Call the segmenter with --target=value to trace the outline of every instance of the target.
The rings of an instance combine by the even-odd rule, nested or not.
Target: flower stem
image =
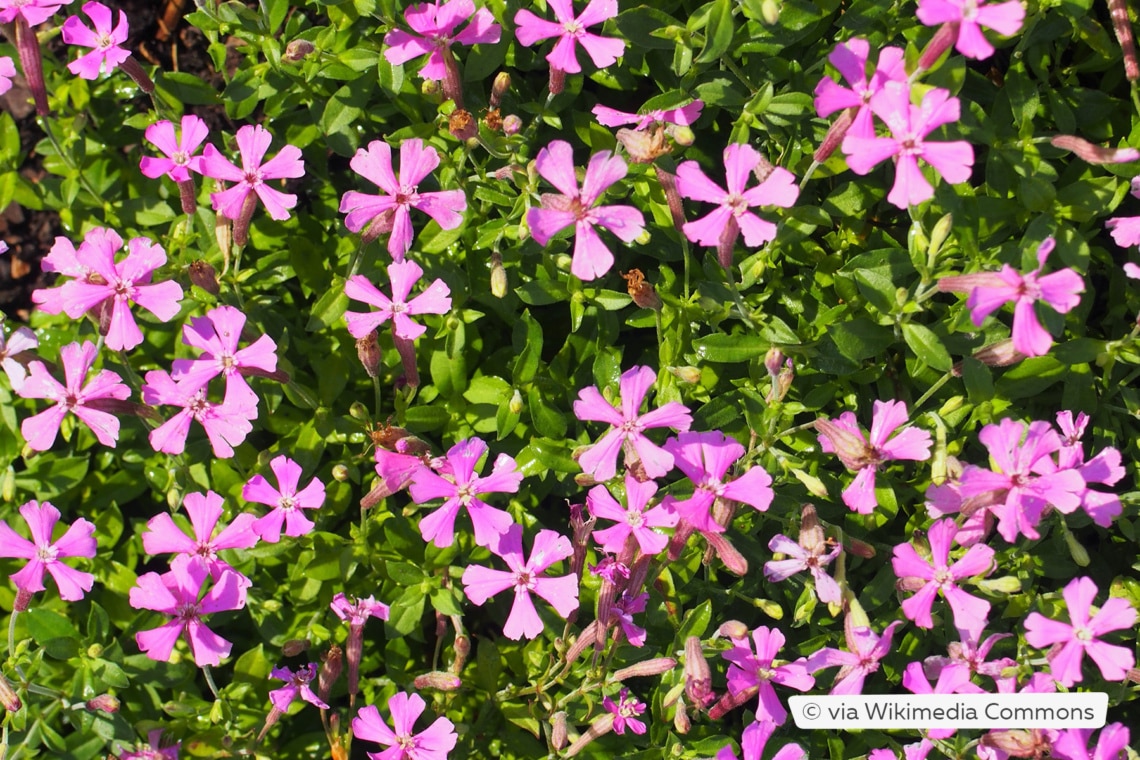
[[[216,699],[221,699],[218,689],[213,679],[211,670],[209,665],[203,665],[202,668],[203,674],[212,693]]]
[[[948,381],[953,377],[953,372],[947,372],[920,397],[915,403],[913,407],[912,412],[922,407],[922,405]]]

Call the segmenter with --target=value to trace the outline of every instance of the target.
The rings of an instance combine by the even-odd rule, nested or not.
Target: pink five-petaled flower
[[[918,0],[916,16],[920,22],[927,26],[935,26],[943,24],[957,24],[956,50],[967,57],[982,60],[993,54],[994,49],[981,31],[981,27],[992,29],[1005,37],[1016,34],[1021,28],[1025,13],[1020,0],[1011,0],[995,4],[984,4],[984,0]]]
[[[218,306],[202,317],[193,317],[188,325],[183,325],[183,343],[203,352],[205,359],[175,359],[170,376],[189,387],[205,387],[215,377],[222,374],[226,383],[225,396],[247,407],[257,407],[258,397],[243,377],[248,374],[272,374],[277,368],[276,342],[267,335],[263,335],[244,349],[237,349],[247,319],[245,314],[231,306]]]
[[[613,731],[618,735],[624,734],[627,728],[635,734],[644,734],[647,730],[646,724],[635,717],[644,713],[647,706],[635,697],[630,697],[628,689],[622,688],[619,694],[617,703],[608,696],[603,698],[603,708],[613,715]]]
[[[439,717],[426,729],[418,734],[414,733],[414,724],[426,707],[426,703],[418,694],[398,692],[388,700],[388,708],[392,717],[394,730],[381,719],[378,708],[372,705],[362,708],[352,722],[353,733],[357,738],[378,743],[390,748],[384,751],[367,753],[370,760],[447,760],[448,753],[454,748],[458,740],[453,723],[445,717]]]
[[[1094,750],[1090,754],[1088,745],[1093,729],[1070,728],[1063,732],[1053,744],[1053,757],[1069,760],[1118,760],[1124,755],[1130,740],[1130,730],[1121,723],[1110,723],[1101,730]]]
[[[509,616],[503,627],[503,634],[514,641],[524,637],[532,639],[540,634],[544,627],[531,598],[531,593],[535,593],[548,602],[564,618],[578,608],[578,579],[572,574],[555,577],[541,577],[542,573],[551,565],[572,555],[573,550],[568,538],[550,530],[542,530],[535,537],[530,558],[524,562],[521,525],[512,524],[493,549],[508,565],[509,571],[496,570],[472,564],[465,569],[462,579],[466,596],[474,604],[480,606],[491,597],[509,589],[514,588],[515,599]]]
[[[931,438],[929,432],[913,427],[907,428],[892,438],[892,434],[906,422],[908,414],[905,402],[875,400],[873,409],[870,433],[865,437],[852,412],[845,412],[836,420],[821,418],[815,424],[821,449],[825,452],[836,454],[848,469],[857,473],[855,480],[843,491],[842,500],[851,509],[861,514],[871,514],[877,505],[875,493],[875,477],[879,467],[887,461],[898,460],[924,461],[930,457]]]
[[[17,73],[13,60],[7,56],[2,56],[0,59],[0,95],[2,95],[10,90],[12,86],[12,81]]]
[[[1082,680],[1081,663],[1086,652],[1099,667],[1102,677],[1108,681],[1123,681],[1134,664],[1134,656],[1129,648],[1109,644],[1099,640],[1100,635],[1116,630],[1132,628],[1137,621],[1137,612],[1126,598],[1114,597],[1108,599],[1095,616],[1090,617],[1091,608],[1098,589],[1096,583],[1089,577],[1079,577],[1071,581],[1062,592],[1068,608],[1071,624],[1051,620],[1036,612],[1030,614],[1024,621],[1025,639],[1031,646],[1041,649],[1056,644],[1064,644],[1061,648],[1051,651],[1048,657],[1053,677],[1066,688]]]
[[[520,44],[529,47],[542,40],[554,37],[559,38],[553,49],[546,57],[552,68],[569,73],[578,73],[582,70],[577,59],[576,44],[581,43],[597,68],[603,69],[613,64],[624,53],[625,42],[619,39],[603,37],[587,32],[586,29],[616,16],[618,12],[618,0],[591,0],[585,9],[575,18],[572,0],[548,0],[548,4],[553,10],[557,22],[548,21],[525,9],[519,10],[514,17],[515,34]]]
[[[148,126],[145,132],[145,139],[156,147],[164,154],[165,158],[145,156],[140,159],[140,171],[149,178],[155,179],[165,174],[176,182],[183,182],[191,179],[191,172],[202,174],[201,162],[203,157],[194,155],[208,136],[209,130],[205,122],[199,117],[192,115],[184,115],[181,120],[180,136],[176,136],[174,126],[169,120],[162,120]]]
[[[556,233],[571,225],[575,226],[575,243],[570,273],[585,282],[601,277],[611,269],[614,261],[612,253],[602,241],[595,227],[600,226],[611,231],[624,242],[631,243],[644,232],[644,217],[635,207],[621,205],[595,206],[606,189],[626,176],[628,166],[623,159],[607,151],[592,154],[580,190],[575,172],[572,148],[568,142],[555,140],[541,150],[536,160],[537,172],[562,194],[543,194],[541,208],[531,208],[527,214],[527,223],[536,242],[544,247]]]
[[[902,681],[903,687],[916,694],[975,694],[986,693],[983,689],[970,681],[970,671],[965,667],[943,669],[938,676],[934,685],[929,682],[922,662],[910,662],[905,670]],[[926,736],[931,739],[940,739],[952,736],[957,730],[953,728],[926,729]]]
[[[1113,447],[1107,447],[1086,462],[1081,440],[1089,419],[1085,413],[1079,413],[1075,419],[1070,411],[1065,410],[1057,413],[1057,427],[1061,430],[1063,446],[1058,453],[1058,465],[1060,469],[1075,469],[1085,482],[1086,488],[1081,494],[1080,507],[1101,527],[1111,527],[1112,521],[1124,511],[1119,498],[1115,493],[1097,491],[1087,487],[1091,484],[1115,485],[1125,474],[1125,469],[1121,464],[1121,452]],[[1068,505],[1056,507],[1063,512],[1071,512]]]
[[[234,456],[233,447],[241,444],[252,429],[251,421],[258,416],[256,404],[249,405],[247,398],[227,395],[220,405],[207,400],[207,389],[184,382],[176,382],[165,371],[155,370],[146,373],[143,394],[144,401],[151,405],[169,405],[183,407],[179,412],[149,434],[149,440],[155,451],[178,455],[184,451],[191,420],[197,420],[204,428],[216,457],[227,458]]]
[[[441,279],[436,279],[419,295],[408,301],[412,288],[423,276],[423,269],[412,260],[397,261],[387,267],[392,289],[391,299],[378,289],[363,275],[354,275],[345,283],[345,293],[350,299],[374,305],[380,310],[366,313],[346,312],[345,317],[350,334],[356,338],[363,338],[391,318],[394,335],[405,340],[414,340],[426,332],[426,327],[410,320],[409,315],[428,314],[444,314],[451,309],[450,289]]]
[[[620,379],[621,408],[620,412],[608,403],[595,386],[583,388],[573,406],[575,416],[582,421],[597,421],[609,423],[613,427],[579,457],[579,464],[584,471],[601,482],[615,477],[618,453],[625,446],[627,467],[636,459],[640,461],[646,475],[651,479],[662,477],[674,467],[674,455],[651,442],[642,432],[648,428],[671,427],[679,431],[688,431],[692,421],[689,410],[678,402],[669,402],[658,409],[642,415],[638,412],[646,393],[656,380],[656,373],[647,366],[635,366],[623,373]]]
[[[705,104],[699,99],[681,107],[666,109],[655,109],[642,113],[628,113],[598,104],[592,110],[599,124],[609,127],[615,127],[632,124],[635,131],[645,130],[654,123],[671,124],[682,126],[691,126],[699,117]]]
[[[400,167],[398,179],[393,170],[391,146],[382,141],[372,141],[366,149],[358,149],[349,166],[357,173],[378,186],[386,194],[374,195],[349,190],[342,196],[339,211],[347,214],[345,224],[352,233],[364,231],[363,238],[369,242],[384,232],[390,232],[387,248],[394,261],[402,261],[414,238],[410,209],[415,208],[427,214],[445,230],[455,229],[462,223],[467,204],[463,190],[450,190],[434,192],[419,192],[417,185],[441,163],[436,149],[416,137],[403,142],[400,147]]]
[[[184,504],[194,534],[191,538],[176,524],[169,513],[162,512],[151,519],[142,537],[144,549],[150,555],[169,553],[194,557],[205,563],[214,581],[218,581],[223,571],[235,572],[244,587],[252,585],[251,581],[219,557],[217,553],[225,549],[245,549],[253,547],[258,542],[258,535],[253,529],[254,515],[247,513],[237,515],[230,524],[215,534],[218,523],[224,513],[223,498],[212,490],[205,493],[192,493],[185,495]]]
[[[719,431],[685,432],[666,440],[663,449],[673,456],[675,465],[690,479],[694,486],[693,496],[679,501],[670,497],[664,502],[677,512],[679,516],[701,531],[719,533],[726,528],[711,518],[711,510],[716,499],[745,503],[760,511],[766,511],[770,505],[774,495],[771,487],[772,479],[762,467],[754,466],[735,479],[726,483],[725,479],[730,469],[745,453],[744,447]]]
[[[1012,637],[1014,634],[992,634],[981,641],[981,629],[958,629],[959,641],[948,644],[948,656],[929,656],[923,662],[923,669],[928,678],[940,678],[943,672],[952,669],[963,670],[967,681],[975,674],[991,677],[999,687],[1012,677],[1001,675],[1008,669],[1016,669],[1017,661],[1007,657],[986,661],[986,657],[997,642],[1003,639]]]
[[[1035,312],[1035,303],[1042,300],[1059,313],[1065,314],[1077,306],[1084,288],[1083,278],[1070,267],[1044,276],[1040,274],[1048,256],[1055,246],[1055,238],[1047,237],[1037,249],[1038,268],[1023,276],[1006,263],[1000,271],[945,277],[938,282],[939,291],[968,292],[967,306],[971,312],[971,319],[976,326],[981,326],[988,316],[1007,302],[1016,301],[1012,332],[1013,346],[1019,352],[1030,357],[1046,355],[1053,344],[1052,336],[1040,324]]]
[[[869,173],[876,165],[889,158],[896,157],[896,172],[894,184],[887,200],[899,208],[917,205],[932,198],[935,192],[918,167],[917,159],[921,158],[936,169],[949,183],[964,182],[970,178],[974,157],[972,146],[967,141],[927,142],[926,135],[943,125],[960,119],[960,102],[946,90],[935,88],[923,94],[921,107],[911,104],[911,90],[909,84],[890,81],[870,100],[872,111],[891,129],[890,137],[847,134],[841,147],[853,172],[862,175]]]
[[[94,558],[97,548],[94,524],[82,518],[77,519],[57,541],[52,542],[52,532],[61,515],[58,509],[48,502],[40,504],[33,500],[22,505],[19,511],[28,526],[31,536],[30,541],[17,534],[5,521],[0,520],[0,557],[29,559],[26,566],[10,576],[19,591],[13,608],[17,611],[25,610],[33,595],[44,589],[43,579],[45,572],[50,573],[59,588],[60,597],[67,601],[79,601],[92,587],[95,578],[92,574],[76,570],[62,563],[62,559],[69,557]]]
[[[891,652],[891,643],[895,629],[903,622],[895,620],[885,628],[881,636],[876,634],[869,626],[856,625],[852,616],[849,612],[845,621],[845,634],[847,651],[828,647],[819,650],[807,659],[806,667],[813,675],[821,670],[833,667],[839,667],[830,695],[846,695],[861,694],[865,678],[878,670],[880,660]]]
[[[8,376],[12,390],[18,394],[27,375],[25,364],[14,357],[38,347],[38,339],[33,331],[26,327],[19,327],[6,337],[0,329],[0,366]]]
[[[119,374],[103,369],[88,382],[84,383],[97,354],[96,345],[86,340],[82,345],[73,342],[60,349],[60,357],[64,370],[66,387],[49,374],[42,362],[33,361],[28,364],[29,373],[18,392],[24,398],[49,399],[56,405],[21,422],[21,432],[31,449],[44,452],[53,445],[63,418],[70,410],[91,429],[101,444],[112,447],[116,446],[120,424],[112,410],[119,408],[116,402],[126,399],[130,394],[130,388],[122,383]]]
[[[164,729],[156,729],[148,732],[147,742],[136,745],[136,751],[123,752],[120,756],[120,760],[178,760],[181,742],[178,741],[161,746]]]
[[[819,116],[825,118],[842,109],[852,108],[857,109],[846,133],[862,137],[874,137],[875,132],[870,101],[890,81],[904,81],[906,77],[904,51],[896,47],[885,47],[879,51],[875,70],[869,79],[865,71],[870,51],[870,42],[861,38],[853,38],[843,43],[837,44],[828,59],[851,87],[844,87],[828,77],[823,78],[815,89],[815,107]]]
[[[921,558],[911,543],[896,545],[893,552],[892,568],[902,583],[917,587],[917,594],[901,602],[905,616],[921,628],[932,628],[931,607],[940,590],[953,611],[955,626],[960,629],[981,630],[990,612],[990,603],[966,593],[955,582],[988,573],[993,569],[994,550],[983,544],[975,544],[956,562],[949,564],[950,548],[958,529],[953,519],[947,518],[933,523],[928,532],[931,555],[929,560]]]
[[[45,22],[59,10],[60,6],[70,4],[73,0],[0,0],[0,24],[14,24],[14,30],[7,34],[14,39],[29,90],[32,92],[38,115],[47,116],[49,109],[40,53],[39,41],[31,28]]]
[[[329,709],[329,705],[321,699],[312,690],[310,684],[317,677],[318,671],[316,663],[309,663],[294,672],[289,667],[279,667],[272,670],[269,677],[286,682],[286,686],[270,691],[270,698],[274,708],[282,712],[286,712],[294,700],[299,696],[305,701],[322,709]]]
[[[603,485],[596,485],[588,494],[587,505],[592,516],[617,522],[613,527],[593,531],[593,536],[604,551],[620,554],[631,536],[635,539],[642,552],[647,555],[655,555],[664,549],[668,542],[667,537],[651,529],[658,527],[674,527],[679,516],[663,504],[647,510],[648,503],[658,488],[653,481],[641,482],[627,472],[625,477],[626,507],[622,507]]]
[[[129,601],[132,608],[152,610],[171,616],[171,620],[158,628],[137,632],[136,638],[139,648],[153,660],[168,662],[178,638],[185,633],[197,666],[217,666],[223,657],[230,655],[231,643],[207,628],[201,619],[203,615],[244,608],[246,593],[237,574],[224,569],[215,584],[202,596],[201,591],[209,573],[207,566],[185,555],[179,555],[173,560],[170,571],[161,575],[153,572],[140,576],[135,587],[130,590]]]
[[[523,478],[514,459],[504,453],[496,458],[490,475],[484,478],[475,474],[476,465],[488,449],[485,442],[476,437],[459,442],[448,451],[445,462],[447,479],[425,466],[418,469],[409,490],[412,499],[418,504],[438,498],[446,499],[439,509],[420,520],[419,528],[423,539],[441,548],[450,547],[454,540],[454,524],[460,508],[465,508],[472,519],[476,544],[494,549],[495,541],[514,523],[509,513],[486,504],[477,496],[487,493],[516,493]]]
[[[788,559],[767,561],[764,567],[765,578],[770,582],[780,582],[803,570],[809,570],[815,581],[815,593],[819,600],[826,604],[841,604],[842,592],[837,582],[823,569],[842,552],[842,543],[837,541],[829,553],[824,531],[820,525],[815,507],[807,503],[803,507],[798,542],[794,542],[786,536],[778,534],[771,539],[768,546],[771,551],[787,555]]]
[[[681,229],[689,240],[700,245],[718,248],[718,261],[726,269],[731,266],[733,246],[742,231],[746,246],[757,247],[775,238],[777,227],[749,210],[758,206],[792,207],[798,197],[799,191],[790,172],[782,167],[771,167],[754,147],[743,144],[732,144],[725,148],[723,155],[727,190],[723,189],[705,175],[696,161],[686,161],[677,167],[676,188],[682,197],[717,205],[715,210],[701,218],[684,224]],[[745,189],[751,174],[758,169],[763,177],[755,188]]]
[[[351,603],[343,593],[338,593],[334,597],[330,606],[338,618],[349,623],[349,633],[346,644],[346,657],[348,665],[348,684],[350,699],[355,699],[359,682],[359,667],[361,662],[364,630],[365,624],[370,617],[388,621],[390,611],[388,605],[378,602],[371,596],[364,598],[356,598]]]
[[[777,725],[769,720],[757,720],[744,729],[741,741],[742,760],[762,760],[767,742],[775,732]],[[801,760],[806,754],[802,747],[795,743],[787,743],[777,751],[771,760]],[[728,745],[719,751],[714,760],[737,760],[737,756]]]
[[[776,694],[772,682],[803,692],[813,687],[815,678],[809,673],[804,660],[775,666],[773,662],[786,640],[781,630],[760,626],[751,633],[755,651],[750,647],[747,638],[733,639],[734,647],[722,654],[731,663],[727,675],[729,693],[734,696],[749,692],[759,694],[756,716],[758,720],[771,720],[777,725],[782,725],[788,715]]]
[[[442,4],[437,0],[433,3],[416,3],[405,11],[405,19],[417,36],[400,29],[393,29],[385,35],[384,44],[388,46],[383,54],[389,63],[399,65],[421,55],[431,54],[418,73],[426,80],[447,80],[451,44],[494,44],[500,41],[501,28],[487,8],[476,9],[473,0],[450,0]],[[467,20],[471,22],[456,35],[456,29]]]
[[[304,489],[297,491],[303,469],[300,465],[283,454],[270,461],[270,467],[278,484],[278,488],[273,488],[262,475],[256,475],[242,488],[242,498],[248,502],[264,504],[274,507],[269,513],[254,522],[253,528],[265,542],[274,543],[279,542],[284,525],[286,536],[295,537],[309,533],[316,525],[303,514],[302,510],[317,510],[323,505],[325,498],[325,485],[314,476]]]
[[[128,38],[128,27],[126,14],[120,9],[118,24],[113,26],[113,12],[100,2],[89,2],[83,5],[82,10],[94,23],[94,31],[86,26],[78,16],[70,16],[62,25],[62,38],[65,43],[94,49],[67,65],[70,72],[84,79],[93,80],[98,78],[104,66],[109,73],[132,54],[121,46]]]

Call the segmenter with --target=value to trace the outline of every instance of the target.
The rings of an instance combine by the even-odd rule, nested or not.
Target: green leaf
[[[349,300],[344,291],[345,281],[340,275],[334,277],[327,290],[313,306],[305,329],[310,332],[316,332],[326,329],[339,321],[347,310],[349,305]]]
[[[78,631],[69,619],[53,611],[38,607],[33,607],[25,612],[24,620],[31,637],[37,641],[44,641],[57,638],[72,638],[77,640],[81,637]]]
[[[390,616],[385,628],[399,636],[405,636],[419,629],[425,606],[426,596],[423,590],[418,586],[405,589],[402,595],[393,602],[390,607]]]
[[[752,335],[748,336],[732,335],[718,333],[693,340],[693,347],[699,360],[704,361],[724,363],[734,363],[745,362],[765,355],[771,346],[771,342],[764,337]]]
[[[543,346],[543,335],[541,327],[528,310],[524,311],[515,327],[513,343],[517,353],[517,358],[514,364],[512,377],[515,386],[523,386],[532,381],[536,375],[541,358],[541,354]]]
[[[894,332],[888,327],[879,325],[866,318],[861,317],[835,325],[829,332],[841,355],[855,362],[860,362],[878,355],[894,342]]]
[[[163,91],[173,98],[175,103],[188,105],[214,105],[219,103],[219,95],[217,91],[198,76],[185,72],[172,72],[164,71],[156,77],[155,84],[157,89]]]
[[[934,369],[941,371],[948,371],[952,364],[952,359],[938,336],[926,326],[914,323],[903,323],[902,328],[904,340],[918,358]]]
[[[716,62],[728,51],[732,44],[735,32],[733,13],[733,3],[729,0],[715,0],[707,6],[709,8],[704,33],[704,45],[701,52],[695,60],[696,64],[706,64]]]
[[[544,436],[553,439],[559,439],[564,437],[567,431],[566,417],[547,403],[537,385],[531,385],[528,391],[528,408],[533,422],[537,431]]]

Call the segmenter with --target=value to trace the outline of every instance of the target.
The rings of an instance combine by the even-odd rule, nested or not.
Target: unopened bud
[[[1003,594],[1015,594],[1020,592],[1022,587],[1021,582],[1016,576],[1004,576],[997,578],[989,578],[978,581],[976,585],[980,588],[988,592]],[[1086,553],[1086,562],[1088,558]]]
[[[991,731],[983,736],[980,741],[981,746],[1000,750],[1013,757],[1025,758],[1034,757],[1044,757],[1048,755],[1051,748],[1051,743],[1043,733],[1037,730],[1020,730],[1013,730]]]
[[[461,687],[462,683],[461,679],[457,676],[453,674],[439,671],[434,671],[416,677],[413,682],[414,686],[417,690],[426,689],[431,689],[439,691],[449,692],[457,690]]]
[[[497,74],[493,82],[489,100],[489,104],[492,109],[497,109],[501,103],[502,98],[510,88],[512,83],[510,74],[504,71]]]
[[[974,358],[991,367],[1006,367],[1021,361],[1027,357],[1014,348],[1012,339],[1006,339],[984,347],[974,353]]]
[[[613,679],[619,682],[629,678],[655,676],[670,671],[676,667],[677,661],[670,657],[659,657],[648,660],[620,669],[613,674]]]
[[[687,147],[692,145],[695,139],[695,134],[691,127],[686,125],[671,125],[666,129],[673,139],[675,144],[683,147]]]
[[[842,143],[853,122],[858,109],[857,107],[851,107],[843,110],[838,117],[831,125],[823,140],[813,155],[813,161],[820,164],[826,161]]]
[[[655,173],[665,196],[666,200],[675,229],[680,233],[686,221],[681,198],[676,186],[676,175],[670,173],[655,165]]]
[[[492,265],[490,277],[490,286],[492,294],[497,298],[502,299],[508,294],[508,280],[506,271],[500,261]]]
[[[442,89],[438,81],[426,79],[421,84],[421,93],[429,99],[432,103],[437,104],[442,103],[443,99]]]
[[[1126,681],[1136,683],[1140,683],[1140,668],[1130,668],[1126,676]]]
[[[460,140],[465,141],[478,135],[478,126],[476,121],[470,112],[464,109],[457,108],[449,115],[449,124],[448,128],[451,135]]]
[[[315,51],[315,46],[312,42],[302,39],[294,39],[287,44],[281,59],[290,62],[299,62],[311,54]]]
[[[341,463],[337,463],[332,469],[332,477],[338,482],[344,482],[348,481],[350,474],[348,467]]]
[[[568,739],[567,713],[564,711],[558,711],[551,717],[551,735],[550,739],[552,747],[557,751],[565,747]]]
[[[318,696],[327,703],[333,685],[340,676],[343,666],[343,650],[338,646],[334,644],[325,655],[318,674]]]
[[[638,269],[633,269],[620,275],[626,280],[628,293],[636,305],[642,308],[647,308],[658,312],[662,306],[661,300],[653,286],[646,281],[643,273]]]
[[[1140,160],[1140,150],[1133,148],[1114,149],[1101,147],[1083,139],[1072,135],[1056,135],[1050,140],[1053,146],[1073,153],[1086,162],[1092,164],[1110,164],[1125,163]]]
[[[688,384],[695,384],[701,381],[701,372],[698,368],[691,366],[671,367],[667,367],[668,371],[681,381]]]
[[[308,639],[294,639],[286,641],[282,648],[282,652],[285,657],[294,657],[299,655],[308,650],[312,642]]]
[[[86,708],[91,711],[95,711],[107,713],[117,713],[120,708],[120,701],[112,695],[108,694],[102,694],[86,702]]]
[[[711,670],[705,657],[701,640],[695,636],[691,636],[686,639],[685,646],[685,663],[684,667],[685,685],[685,692],[691,702],[700,709],[707,707],[715,698],[712,688]]]
[[[551,96],[555,96],[561,94],[565,88],[566,72],[555,66],[551,66],[549,72],[549,81],[548,88]]]
[[[1066,527],[1063,531],[1064,538],[1074,562],[1081,567],[1087,567],[1090,563],[1090,558],[1087,550]],[[1018,581],[1018,590],[1020,590],[1020,582]],[[1013,580],[1017,581],[1014,577]]]
[[[453,647],[455,652],[455,657],[452,666],[452,672],[458,675],[463,669],[471,650],[470,638],[464,634],[460,634],[456,636]]]
[[[372,330],[365,336],[356,340],[356,346],[359,360],[370,377],[378,377],[382,359],[382,354],[379,345],[376,331]]]
[[[18,696],[12,688],[11,685],[3,675],[0,675],[0,704],[9,712],[16,712],[21,709],[22,703]]]
[[[363,421],[369,419],[369,412],[367,406],[358,401],[352,403],[349,410],[350,416],[354,419]]]
[[[612,731],[615,714],[608,712],[595,720],[585,732],[566,750],[565,757],[573,757],[594,740]]]
[[[722,533],[702,533],[725,567],[730,572],[740,577],[747,575],[748,571],[748,562],[744,557]]]
[[[778,347],[773,346],[768,351],[765,357],[764,363],[769,376],[774,380],[778,377],[786,357]]]
[[[574,476],[574,482],[581,488],[589,488],[599,484],[598,482],[593,476],[588,473],[580,473]]]
[[[773,26],[779,22],[780,3],[776,0],[761,0],[761,19],[764,24],[768,26]]]
[[[691,727],[691,721],[688,714],[687,706],[684,699],[680,698],[678,700],[674,716],[673,724],[676,731],[681,734],[687,734]]]
[[[942,247],[952,231],[953,217],[952,213],[947,213],[940,218],[935,224],[930,235],[930,241],[928,251],[928,256],[935,259],[941,251]]]
[[[875,557],[877,553],[874,547],[866,542],[845,535],[844,540],[844,549],[850,554],[863,558],[869,559]]]
[[[505,135],[510,136],[517,134],[522,129],[522,121],[520,117],[514,114],[509,114],[502,119],[502,130]]]
[[[216,272],[213,266],[203,260],[196,260],[189,265],[188,272],[191,283],[212,295],[217,296],[220,290]]]
[[[942,24],[920,55],[917,65],[917,71],[928,71],[958,39],[960,24],[955,21]]]
[[[755,697],[759,690],[759,686],[750,686],[734,694],[730,692],[726,694],[718,701],[713,706],[709,711],[709,717],[713,720],[718,720],[731,711],[750,701]]]
[[[717,631],[717,636],[733,639],[741,639],[746,638],[749,634],[749,630],[746,624],[737,620],[730,620],[721,624]]]

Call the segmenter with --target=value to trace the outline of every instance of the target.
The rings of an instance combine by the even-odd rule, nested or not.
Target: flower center
[[[402,750],[409,751],[414,749],[416,744],[415,737],[410,735],[398,735],[396,741],[396,745],[402,749]]]
[[[62,403],[65,407],[70,409],[73,408],[79,404],[79,400],[77,394],[69,392],[64,397]]]
[[[711,478],[704,481],[697,486],[697,490],[702,490],[712,494],[717,497],[722,497],[726,489],[725,484]]]
[[[418,193],[415,187],[401,186],[395,197],[395,202],[399,205],[415,204],[418,200]]]
[[[1074,635],[1077,640],[1084,642],[1088,642],[1094,639],[1093,633],[1088,628],[1082,627],[1074,627]]]
[[[297,506],[296,502],[292,496],[282,496],[278,501],[278,507],[288,512],[293,511]]]
[[[949,570],[945,568],[936,571],[934,574],[934,581],[940,586],[953,585],[953,576]]]
[[[760,680],[767,681],[771,680],[775,674],[775,670],[771,668],[757,666],[755,673],[757,678]]]
[[[529,591],[535,589],[535,580],[530,570],[524,570],[516,573],[515,587],[525,589]]]
[[[474,488],[472,484],[464,484],[457,487],[456,495],[462,505],[469,506],[470,503],[474,495]]]
[[[619,715],[624,718],[634,717],[639,714],[636,709],[635,704],[631,701],[622,701],[619,706]]]
[[[205,399],[205,389],[198,391],[195,395],[189,402],[186,408],[190,410],[193,416],[198,419],[209,410],[210,406],[209,402]]]
[[[196,556],[199,556],[209,560],[214,560],[216,557],[216,552],[213,546],[207,542],[199,542],[196,547],[194,552]]]
[[[730,208],[736,217],[743,213],[749,208],[748,204],[743,195],[736,193],[729,193],[724,200],[724,204]]]
[[[104,34],[99,37],[98,42],[97,49],[101,51],[105,51],[114,45],[114,42],[112,38],[109,34]]]
[[[179,606],[175,610],[174,617],[187,622],[194,619],[198,616],[197,604],[184,604]]]
[[[394,314],[407,312],[407,304],[400,302],[393,302],[391,305],[391,312]]]
[[[262,183],[262,179],[260,171],[248,171],[244,173],[244,182],[252,186],[258,185]]]
[[[644,516],[640,510],[635,510],[631,509],[626,514],[626,523],[633,528],[638,528],[644,526]]]
[[[37,547],[36,554],[36,558],[45,564],[50,563],[55,561],[58,555],[58,550],[51,546],[47,546],[43,547]]]
[[[567,35],[574,38],[579,38],[585,35],[585,28],[576,20],[567,22],[562,25]]]
[[[176,151],[169,156],[176,165],[181,166],[187,165],[189,161],[189,155],[184,151]]]

